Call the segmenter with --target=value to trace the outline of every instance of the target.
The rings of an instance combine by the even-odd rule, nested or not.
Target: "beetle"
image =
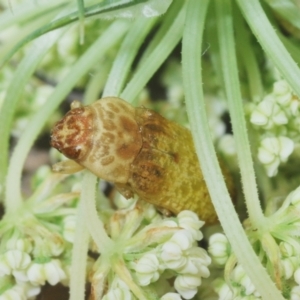
[[[174,122],[168,120],[152,110],[142,107],[134,107],[122,99],[115,97],[105,97],[87,106],[82,106],[79,101],[74,101],[71,105],[71,109],[64,118],[55,124],[51,134],[51,145],[70,159],[53,165],[54,172],[67,173],[73,173],[86,168],[99,177],[115,184],[120,193],[128,199],[137,194],[139,198],[155,205],[166,213],[170,212],[176,214],[183,210],[192,210],[203,220],[208,224],[214,224],[217,220],[217,216],[210,198],[208,190],[203,177],[195,150],[191,133],[188,129]],[[229,173],[222,167],[228,187],[232,190],[232,183]]]

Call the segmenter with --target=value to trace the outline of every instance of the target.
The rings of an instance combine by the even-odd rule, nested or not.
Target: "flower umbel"
[[[295,146],[299,144],[299,133],[300,115],[299,106],[300,102],[298,97],[294,93],[286,81],[281,80],[274,83],[273,87],[273,91],[254,107],[251,114],[250,120],[253,125],[262,132],[261,136],[260,145],[258,152],[258,159],[264,166],[269,177],[272,177],[277,175],[279,165],[286,162],[294,150]]]
[[[53,187],[62,188],[61,182],[66,176],[52,174],[48,172],[43,172],[43,180],[39,181],[36,192],[16,212],[5,215],[0,224],[0,233],[2,242],[0,249],[0,282],[7,283],[0,287],[0,299],[28,299],[36,295],[40,292],[42,286],[47,282],[51,285],[55,285],[60,282],[66,284],[68,283],[68,278],[65,271],[68,267],[69,263],[66,257],[69,257],[71,249],[69,241],[64,238],[63,233],[63,221],[64,217],[69,218],[75,215],[76,211],[72,206],[72,202],[78,198],[78,192],[65,192],[52,196],[51,194]],[[72,184],[72,179],[70,178],[64,181],[65,186]]]
[[[300,205],[300,186],[288,195],[281,205],[273,214],[266,218],[266,226],[264,230],[255,230],[247,219],[244,223],[246,231],[255,251],[258,253],[262,263],[266,268],[278,288],[282,290],[283,294],[286,299],[299,299],[300,281],[300,257],[299,259],[300,243],[299,235],[300,227]],[[244,299],[261,299],[260,295],[241,265],[237,261],[235,256],[225,235],[218,233],[210,236],[209,253],[211,254],[213,261],[220,265],[225,265],[225,271],[224,273],[225,281],[220,279],[215,282],[216,291],[219,295],[219,299],[224,299],[228,300],[240,298]]]
[[[102,285],[107,283],[103,276],[107,278],[117,276],[126,284],[125,289],[115,285],[114,283],[109,284],[108,290],[104,297],[107,299],[115,299],[116,295],[119,295],[120,299],[130,299],[128,292],[131,290],[132,299],[136,299],[137,293],[133,291],[138,288],[142,295],[148,295],[145,299],[150,296],[146,293],[152,283],[160,282],[167,273],[168,278],[175,278],[174,286],[179,294],[166,294],[163,299],[180,299],[180,295],[185,299],[190,299],[196,294],[201,283],[201,278],[209,276],[208,266],[211,261],[205,250],[197,246],[197,240],[201,239],[202,235],[199,229],[205,224],[198,219],[194,213],[189,211],[183,211],[176,217],[167,219],[163,219],[157,215],[154,222],[150,223],[146,222],[148,214],[147,210],[152,210],[152,206],[146,203],[138,202],[135,208],[117,212],[112,216],[108,224],[109,231],[114,229],[113,236],[115,242],[118,246],[118,251],[111,258],[109,264],[112,266],[110,270],[104,267],[109,262],[105,260],[106,254],[103,252],[94,266],[92,285],[95,285],[94,290],[98,289],[99,293],[96,297],[102,297],[103,288],[99,288],[99,279],[101,278]],[[156,291],[152,287],[152,293]],[[168,290],[172,291],[171,285]],[[184,225],[184,230],[180,225]],[[156,292],[158,296],[163,296]]]

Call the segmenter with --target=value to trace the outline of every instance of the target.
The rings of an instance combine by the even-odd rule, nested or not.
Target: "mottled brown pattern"
[[[114,112],[116,113],[120,113],[120,109],[114,104],[112,103],[108,103],[108,107]]]
[[[108,156],[106,157],[101,159],[101,163],[104,167],[105,166],[113,162],[115,158],[113,157],[115,156]]]
[[[122,115],[119,117],[120,123],[121,128],[125,130],[126,131],[130,132],[134,132],[137,128],[136,126],[136,122],[134,122],[129,118],[123,115]]]
[[[135,154],[136,148],[134,144],[127,144],[123,143],[125,144],[121,144],[119,148],[116,150],[116,154],[117,154],[119,158],[123,159],[127,159],[133,156],[132,155],[134,152]]]
[[[90,145],[91,145],[93,122],[92,114],[90,109],[77,108],[68,112],[64,118],[55,124],[51,134],[51,146],[57,149],[69,158],[74,160],[83,159],[89,152]]]
[[[188,130],[175,123],[171,122],[154,112],[143,108],[138,108],[136,111],[136,117],[142,133],[143,141],[143,148],[131,166],[131,175],[129,179],[129,185],[140,198],[157,206],[168,210],[176,214],[185,209],[189,209],[197,213],[202,220],[209,224],[217,222],[217,216],[214,209],[206,186],[203,177],[195,151],[191,134]]]
[[[112,131],[117,129],[117,127],[113,121],[109,119],[105,119],[103,123],[103,127],[105,130]]]
[[[108,144],[114,142],[115,138],[114,134],[110,132],[105,132],[101,135],[100,139],[100,143],[103,144]]]
[[[161,208],[167,213],[171,212],[177,214],[183,210],[188,209],[197,213],[202,220],[209,224],[215,223],[217,219],[198,161],[190,131],[175,123],[167,120],[155,112],[145,108],[134,108],[119,98],[110,97],[101,99],[90,106],[82,108],[75,108],[68,113],[63,120],[57,123],[53,130],[52,137],[52,145],[67,156],[76,158],[78,163],[105,180],[114,182],[122,194],[128,198],[136,194],[143,200],[151,203]],[[230,192],[234,189],[228,172],[224,172]]]

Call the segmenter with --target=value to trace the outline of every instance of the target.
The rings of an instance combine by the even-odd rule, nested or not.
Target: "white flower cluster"
[[[113,279],[113,281],[108,292],[102,298],[102,300],[136,300],[136,298],[131,292],[127,284],[123,281],[117,276]],[[163,295],[160,299],[161,300],[182,300],[182,299],[178,293],[171,293],[171,292]]]
[[[219,296],[219,300],[228,300],[239,299],[248,300],[261,299],[259,294],[256,290],[250,279],[243,269],[241,265],[237,264],[231,272],[229,277],[230,285],[223,280],[216,280],[216,291]],[[229,243],[225,235],[220,233],[216,233],[210,237],[209,244],[209,252],[211,255],[214,262],[219,265],[225,265],[229,258],[231,254],[231,248]]]
[[[61,210],[65,210],[64,205],[78,197],[78,193],[66,193],[50,196],[49,193],[65,176],[57,175],[49,175],[39,187],[37,191],[16,213],[12,213],[4,216],[0,223],[0,234],[1,238],[0,251],[0,300],[21,299],[31,299],[40,293],[41,287],[47,282],[51,285],[55,285],[59,283],[67,284],[69,263],[67,257],[70,257],[70,245],[67,240],[72,240],[70,233],[71,222],[75,212],[73,208],[67,208],[70,214],[65,217],[58,217]],[[61,226],[67,223],[67,228]]]
[[[281,207],[274,215],[274,219],[278,220],[278,224],[275,228],[276,231],[281,237],[283,232],[285,237],[286,241],[281,241],[279,245],[280,256],[281,270],[283,278],[288,281],[291,289],[290,296],[290,300],[300,300],[300,259],[299,255],[300,247],[300,240],[298,232],[300,231],[300,186],[288,195]]]
[[[161,274],[166,270],[173,271],[176,276],[174,287],[184,299],[191,299],[197,292],[198,288],[201,284],[201,277],[207,278],[209,275],[208,265],[212,262],[204,249],[197,247],[197,241],[203,238],[199,229],[203,226],[204,222],[200,221],[196,215],[189,211],[183,211],[177,215],[177,221],[168,221],[166,225],[169,226],[182,228],[174,233],[170,239],[143,255],[134,265],[134,269],[140,285],[145,286],[158,280]]]
[[[271,275],[274,270],[274,265],[277,265],[277,282],[283,287],[284,297],[291,300],[300,300],[300,240],[299,236],[300,228],[300,186],[288,195],[280,207],[274,214],[269,216],[267,220],[269,227],[269,239],[265,239],[266,233],[260,237],[255,233],[251,235],[254,231],[250,228],[247,231],[251,242],[256,245],[256,249],[260,254],[260,258],[264,263],[267,270]],[[237,263],[235,267],[232,266],[237,262],[233,253],[232,253],[230,245],[225,235],[218,233],[211,236],[209,242],[209,253],[216,264],[223,266],[225,265],[226,275],[226,280],[220,279],[216,280],[216,290],[221,300],[246,299],[250,300],[255,299],[261,299],[260,295],[243,269],[241,265]],[[273,259],[270,258],[270,253],[273,253]]]
[[[116,279],[118,275],[124,282],[124,278],[131,280],[143,291],[147,290],[150,284],[152,291],[156,291],[161,300],[178,300],[182,298],[187,299],[193,298],[201,284],[201,278],[210,276],[208,265],[212,262],[206,251],[198,246],[196,242],[204,237],[199,229],[204,225],[204,222],[199,220],[196,214],[190,211],[182,211],[177,217],[167,218],[163,218],[154,210],[152,205],[142,202],[138,202],[135,208],[122,211],[118,211],[111,217],[111,221],[107,227],[110,234],[116,242],[119,248],[117,253],[121,253],[122,257],[121,261],[125,260],[125,265],[119,266],[118,269],[123,269],[124,277],[117,273],[115,279],[110,284],[104,299],[108,300],[117,299],[136,299],[137,295],[133,295],[133,291],[127,281],[125,285]],[[100,259],[95,263],[94,272],[92,276],[92,286],[98,287],[100,291],[99,282],[106,283],[103,278],[108,275],[103,273],[101,263],[104,265],[104,259],[100,257]],[[100,298],[103,296],[99,293],[96,297]],[[163,295],[161,289],[162,285],[164,288]],[[158,291],[153,287],[160,287]],[[173,281],[173,287],[169,284]],[[174,293],[174,288],[178,292]]]
[[[265,168],[269,177],[275,176],[278,172],[278,168],[281,162],[286,162],[288,158],[294,149],[294,142],[290,138],[282,136],[277,137],[267,137],[262,140],[258,152],[258,158]]]
[[[48,253],[47,258],[43,257],[44,261],[43,262],[41,256],[39,262],[34,254],[35,247],[31,245],[28,247],[22,247],[22,245],[28,245],[28,238],[26,239],[14,239],[8,241],[6,245],[12,244],[12,240],[15,245],[16,246],[9,249],[8,246],[0,256],[0,281],[7,282],[2,286],[0,298],[1,300],[10,299],[27,299],[37,295],[40,291],[42,285],[44,285],[46,281],[51,285],[55,285],[66,278],[65,272],[59,259],[53,259]],[[18,293],[18,297],[13,297],[10,295],[14,295]],[[44,243],[48,243],[45,240]]]
[[[253,108],[250,119],[251,123],[262,130],[262,136],[258,153],[258,158],[265,168],[269,177],[275,176],[278,171],[278,167],[282,162],[286,162],[288,158],[294,150],[295,144],[299,142],[300,109],[299,110],[300,103],[299,98],[295,96],[286,81],[281,80],[274,83],[273,89],[272,93],[268,94],[264,99]]]

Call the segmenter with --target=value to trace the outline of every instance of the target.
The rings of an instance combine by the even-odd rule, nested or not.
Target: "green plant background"
[[[284,299],[254,251],[239,218],[246,211],[236,211],[228,192],[220,169],[205,107],[206,95],[215,95],[226,100],[235,143],[239,169],[235,175],[241,178],[241,189],[238,201],[244,202],[251,225],[258,233],[258,240],[271,234],[272,225],[264,213],[268,197],[276,195],[280,189],[271,189],[272,184],[284,188],[285,195],[298,185],[283,185],[288,180],[283,173],[272,179],[261,173],[261,167],[255,158],[258,133],[248,128],[247,106],[251,103],[257,103],[269,92],[277,74],[288,82],[295,94],[300,97],[299,72],[300,53],[299,49],[300,11],[299,1],[259,0],[238,0],[140,1],[121,0],[111,1],[41,1],[40,6],[26,0],[0,4],[0,41],[1,90],[3,96],[0,101],[0,177],[1,197],[6,215],[18,211],[24,201],[21,186],[24,163],[37,138],[43,133],[48,133],[55,120],[61,115],[60,104],[75,90],[81,90],[84,104],[89,104],[103,96],[118,96],[135,105],[143,103],[144,94],[151,95],[151,81],[159,82],[162,69],[171,65],[172,60],[176,60],[179,67],[172,75],[182,77],[179,81],[184,94],[184,101],[180,107],[173,107],[171,115],[174,120],[190,127],[201,167],[223,230],[229,241],[238,261],[243,267],[263,299]],[[95,189],[96,177],[88,173],[83,176],[81,200],[91,205],[87,207],[89,218],[82,212],[77,236],[78,240],[74,245],[74,256],[82,263],[82,249],[79,243],[90,233],[96,243],[102,226],[95,213]],[[37,107],[34,97],[36,87],[42,85],[41,74],[52,87],[52,91],[42,106]],[[84,294],[83,272],[81,277],[71,278],[71,299],[84,299],[79,296]],[[25,129],[14,140],[14,146],[10,145],[12,133],[17,121],[24,116],[28,118]],[[149,104],[162,113],[168,111],[163,101]],[[65,57],[57,46],[60,40],[69,35],[65,45]],[[156,14],[146,15],[145,6],[152,4],[156,9]],[[100,239],[98,247],[112,247],[109,240]],[[84,266],[79,263],[73,268],[79,273]],[[299,178],[299,173],[295,172],[292,177]],[[131,17],[124,18],[125,13]]]

